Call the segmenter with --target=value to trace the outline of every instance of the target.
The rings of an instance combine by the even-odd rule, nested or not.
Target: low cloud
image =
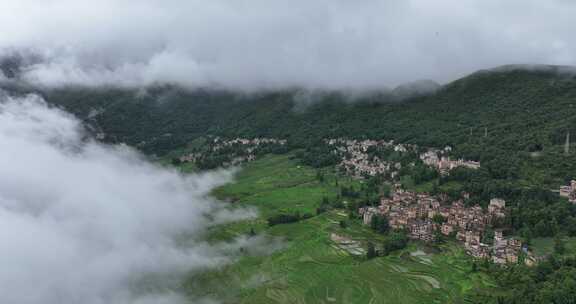
[[[171,290],[182,275],[219,266],[230,261],[232,249],[245,246],[246,240],[242,239],[226,244],[210,245],[200,240],[208,227],[219,223],[248,218],[254,214],[246,210],[231,211],[209,196],[210,190],[231,180],[232,171],[220,171],[188,176],[149,163],[138,153],[127,147],[102,145],[86,138],[81,123],[67,113],[48,106],[38,97],[12,98],[0,95],[0,217],[0,302],[24,304],[55,304],[64,303],[109,304],[180,303],[185,299]]]
[[[241,89],[282,88],[297,86],[316,89],[380,89],[422,79],[430,79],[443,83],[478,70],[506,64],[547,64],[576,65],[576,40],[571,25],[576,14],[576,2],[563,0],[461,0],[368,0],[364,1],[330,0],[306,1],[302,0],[256,1],[222,0],[107,0],[83,2],[72,0],[4,0],[0,5],[0,27],[7,29],[0,38],[0,48],[5,53],[15,50],[26,50],[44,59],[41,63],[33,61],[23,70],[23,77],[29,82],[48,86],[77,85],[95,86],[100,85],[137,86],[166,82],[176,83],[188,87],[216,86]]]

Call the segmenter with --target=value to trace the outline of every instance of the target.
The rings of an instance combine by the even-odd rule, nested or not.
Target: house
[[[456,239],[461,242],[465,242],[466,238],[466,232],[461,230],[458,230],[456,235]]]
[[[455,231],[454,226],[447,223],[443,223],[441,226],[441,233],[444,235],[448,236]]]
[[[570,185],[566,186],[561,186],[560,189],[560,196],[568,198],[569,201],[573,203],[576,203],[576,180],[571,180]]]
[[[513,264],[518,263],[519,257],[518,258],[519,253],[522,249],[522,244],[520,240],[512,238],[504,238],[502,230],[496,230],[494,234],[494,245],[493,254],[492,258],[494,263],[501,264],[511,263]]]
[[[411,223],[408,226],[409,234],[409,238],[421,240],[426,242],[430,242],[434,240],[433,231],[433,223],[429,220],[414,220],[409,222]]]
[[[488,211],[489,215],[493,218],[501,218],[505,217],[504,208],[505,210],[505,201],[502,199],[496,198],[492,198],[494,199],[491,199],[488,207]]]
[[[497,198],[493,198],[492,200],[491,198],[488,208],[488,212],[490,213],[494,213],[499,211],[505,208],[505,201],[502,199]]]
[[[364,225],[370,225],[372,221],[373,216],[377,214],[379,214],[379,212],[378,208],[372,207],[364,207],[359,209],[359,214],[362,215]]]

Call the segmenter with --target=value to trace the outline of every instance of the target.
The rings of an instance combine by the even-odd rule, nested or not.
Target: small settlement
[[[419,148],[415,145],[402,144],[384,140],[357,140],[339,138],[335,139],[328,139],[324,142],[335,148],[334,153],[341,155],[341,160],[338,166],[347,174],[359,178],[366,176],[373,176],[386,174],[393,179],[398,176],[398,172],[402,167],[401,162],[393,162],[387,161],[369,153],[370,149],[374,150],[383,149],[388,149],[398,153],[417,152]],[[450,171],[458,167],[464,167],[472,169],[479,169],[480,163],[475,161],[460,159],[452,160],[449,155],[452,149],[449,145],[441,150],[431,148],[419,156],[423,163],[434,168],[440,173],[444,175]]]
[[[445,175],[450,171],[454,169],[459,167],[463,167],[471,169],[476,169],[480,168],[480,163],[475,161],[461,159],[453,160],[448,156],[445,155],[452,150],[451,147],[447,146],[443,150],[431,149],[424,153],[420,155],[420,159],[424,162],[423,163],[436,169],[440,174]]]
[[[576,203],[576,180],[571,180],[570,185],[560,187],[560,196],[563,197],[568,198],[568,200],[572,203]]]
[[[493,246],[482,242],[485,232],[497,221],[506,217],[505,201],[497,198],[491,199],[486,212],[481,206],[465,207],[462,200],[457,200],[450,203],[444,199],[439,199],[430,195],[406,191],[397,184],[390,198],[382,198],[378,207],[364,207],[359,210],[365,224],[369,225],[375,215],[386,217],[392,229],[406,229],[410,238],[427,242],[433,242],[436,234],[440,233],[446,236],[454,236],[456,240],[464,244],[467,254],[479,259],[491,259],[495,264],[517,263],[522,245],[519,240],[511,238],[504,238],[501,230],[496,230],[494,234]],[[436,217],[441,217],[443,221],[435,221]]]
[[[252,138],[254,139],[237,138],[228,140],[217,137],[209,141],[209,152],[216,152],[229,147],[238,147],[242,152],[242,153],[235,155],[227,161],[223,163],[223,166],[233,166],[248,162],[254,161],[256,158],[256,150],[260,147],[272,145],[278,145],[283,146],[287,144],[287,140],[283,139],[267,138]],[[179,161],[183,163],[190,162],[194,163],[201,159],[206,155],[206,150],[204,153],[200,152],[190,153],[185,154],[179,157]]]
[[[342,155],[342,159],[338,166],[349,175],[360,178],[365,175],[372,176],[389,173],[392,179],[396,176],[402,165],[398,162],[388,162],[376,156],[371,157],[367,151],[371,148],[389,148],[396,152],[404,153],[410,150],[415,150],[416,146],[403,144],[395,144],[394,141],[376,140],[354,140],[338,138],[325,140],[327,144],[335,147],[335,153]]]

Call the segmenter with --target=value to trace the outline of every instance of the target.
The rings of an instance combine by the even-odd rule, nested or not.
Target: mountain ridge
[[[504,175],[519,171],[533,161],[529,166],[551,171],[550,183],[570,178],[575,152],[567,156],[562,154],[562,146],[569,131],[572,143],[576,141],[576,77],[568,73],[557,74],[565,68],[554,66],[543,66],[529,70],[505,66],[490,72],[479,71],[443,86],[433,93],[410,98],[402,102],[390,102],[380,95],[361,95],[352,100],[340,92],[328,92],[310,96],[311,100],[302,107],[297,102],[299,90],[270,91],[251,94],[205,89],[192,91],[172,86],[159,86],[143,91],[112,88],[60,88],[36,91],[29,88],[14,91],[21,93],[37,92],[50,103],[63,108],[82,118],[98,132],[106,134],[106,140],[112,143],[123,142],[137,147],[146,153],[160,155],[185,146],[194,139],[209,135],[227,137],[271,137],[287,139],[292,149],[315,147],[321,139],[338,137],[383,139],[434,147],[453,146],[456,154],[469,159],[493,162],[495,171],[499,166],[507,171]],[[527,154],[544,151],[540,159],[530,159]]]

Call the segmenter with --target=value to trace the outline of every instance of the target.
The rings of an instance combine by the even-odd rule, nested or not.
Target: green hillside
[[[213,228],[210,238],[212,241],[225,240],[244,235],[253,228],[259,236],[264,235],[282,240],[280,248],[269,254],[247,254],[231,265],[189,278],[184,285],[185,290],[194,295],[222,300],[226,303],[404,303],[456,303],[480,292],[494,289],[495,284],[487,274],[473,270],[472,261],[456,243],[449,242],[435,249],[415,242],[403,250],[370,260],[365,259],[363,251],[368,241],[380,244],[387,237],[376,233],[356,220],[349,220],[345,209],[335,209],[296,223],[277,225],[270,228],[266,223],[266,218],[275,214],[298,212],[312,214],[324,196],[334,200],[338,192],[332,172],[326,172],[326,179],[323,183],[316,179],[316,172],[313,168],[299,165],[287,155],[268,156],[247,165],[238,175],[235,182],[216,189],[215,194],[221,198],[233,199],[236,206],[257,208],[260,214],[256,219]],[[357,242],[362,254],[354,255],[330,239],[332,233],[348,237]],[[358,186],[358,181],[340,179],[340,185],[351,184]],[[346,221],[348,225],[345,229],[339,225],[339,221]]]
[[[62,106],[81,117],[106,134],[109,141],[124,142],[138,147],[145,152],[160,155],[184,146],[200,136],[211,135],[230,137],[268,137],[287,138],[292,148],[315,147],[320,138],[335,137],[393,139],[399,142],[439,147],[450,145],[455,146],[455,153],[470,159],[481,160],[494,179],[521,178],[528,185],[556,186],[573,177],[576,171],[576,149],[569,157],[562,154],[566,133],[571,130],[571,140],[576,143],[576,77],[556,71],[559,67],[543,68],[539,71],[511,69],[479,72],[448,84],[433,95],[415,98],[402,102],[388,102],[385,96],[375,94],[351,99],[341,92],[315,93],[305,98],[307,91],[298,90],[252,93],[239,93],[211,90],[199,90],[189,91],[169,86],[149,88],[145,91],[105,88],[96,89],[68,88],[46,91],[42,93],[49,102]],[[313,102],[304,104],[300,100],[309,100]]]
[[[94,133],[104,133],[108,142],[126,142],[169,163],[175,154],[187,147],[205,145],[209,136],[254,138],[269,137],[288,140],[288,148],[263,157],[248,165],[235,182],[216,191],[218,197],[260,210],[259,219],[215,228],[209,239],[216,241],[253,233],[281,237],[287,241],[287,246],[270,255],[246,256],[228,267],[188,279],[185,289],[196,294],[201,290],[207,298],[217,295],[250,303],[320,303],[324,302],[407,303],[458,302],[463,299],[480,303],[511,303],[528,295],[526,303],[572,303],[576,263],[571,246],[559,251],[562,242],[576,237],[576,206],[550,192],[576,177],[576,146],[563,153],[567,133],[571,142],[576,142],[576,76],[560,72],[562,67],[538,67],[530,70],[507,67],[495,70],[478,72],[449,84],[432,94],[394,103],[381,93],[354,97],[342,92],[310,92],[298,89],[249,93],[197,89],[192,91],[166,86],[135,90],[112,88],[64,88],[49,90],[11,87],[13,93],[40,92],[49,103],[65,108],[85,120]],[[467,192],[471,194],[470,203],[486,204],[493,197],[503,198],[510,213],[504,224],[510,235],[517,235],[526,240],[534,239],[533,247],[549,249],[552,237],[557,256],[533,268],[518,265],[510,268],[484,267],[479,272],[460,248],[450,243],[442,245],[439,252],[427,252],[412,242],[408,247],[369,261],[359,260],[329,240],[332,232],[342,234],[368,249],[368,242],[389,243],[390,236],[377,235],[352,219],[346,229],[340,225],[347,218],[341,206],[323,213],[315,212],[325,198],[331,200],[344,192],[339,187],[353,184],[361,189],[360,181],[340,176],[340,186],[315,179],[320,166],[329,182],[335,176],[333,163],[323,161],[330,151],[321,139],[337,137],[364,139],[391,139],[424,147],[453,146],[452,156],[481,161],[480,170],[455,170],[447,176],[416,180],[416,169],[406,169],[399,178],[407,187],[418,191]],[[353,213],[357,204],[371,204],[371,192],[365,187],[366,196],[347,205]],[[490,301],[482,299],[494,284],[498,286]],[[416,152],[412,153],[413,168],[420,168]],[[183,171],[201,168],[185,163]],[[368,179],[364,185],[383,181]]]

